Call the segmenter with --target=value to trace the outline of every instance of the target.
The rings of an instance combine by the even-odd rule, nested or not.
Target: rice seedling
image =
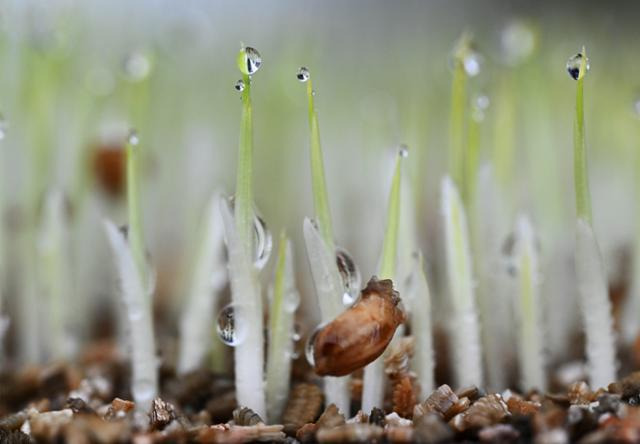
[[[584,80],[589,67],[589,63],[584,46],[582,50],[567,61],[567,70],[571,78],[577,82],[573,141],[574,145],[574,181],[577,219],[576,224],[576,273],[584,328],[587,342],[586,350],[590,383],[595,387],[603,387],[616,378],[615,342],[605,272],[600,249],[592,225],[592,207],[589,187],[584,118]]]

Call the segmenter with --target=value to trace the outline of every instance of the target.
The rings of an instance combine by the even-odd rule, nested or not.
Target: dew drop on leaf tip
[[[575,80],[579,80],[580,70],[581,65],[584,55],[580,52],[569,58],[566,65],[566,69],[569,75]],[[585,73],[589,71],[590,67],[589,59],[586,57],[585,69]]]
[[[310,73],[308,69],[308,68],[304,67],[304,66],[299,68],[297,72],[296,77],[300,82],[304,83],[308,81],[310,77]]]

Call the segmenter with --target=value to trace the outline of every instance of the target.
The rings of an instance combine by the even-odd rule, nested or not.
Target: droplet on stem
[[[566,67],[568,73],[574,80],[578,80],[580,76],[580,69],[582,62],[585,56],[580,52],[575,55],[569,58],[567,62]],[[588,58],[586,58],[585,63],[585,71],[583,75],[590,70],[590,66]]]
[[[0,114],[0,140],[2,140],[6,137],[7,123],[7,122],[2,114]]]
[[[123,69],[125,77],[131,81],[136,82],[145,79],[149,74],[151,70],[151,63],[147,55],[139,51],[134,51],[126,56],[123,61]]]
[[[139,143],[139,137],[137,132],[135,129],[131,129],[129,132],[127,139],[128,143],[133,146],[137,146]]]
[[[308,69],[308,68],[304,67],[300,67],[296,75],[296,76],[299,81],[303,83],[308,81],[310,77],[310,73]]]
[[[315,366],[314,352],[315,346],[315,340],[319,332],[324,326],[324,324],[319,324],[313,331],[309,336],[305,345],[305,356],[307,361],[312,367]]]
[[[403,158],[407,158],[409,154],[409,149],[407,145],[403,144],[401,144],[398,151],[398,155]]]
[[[241,79],[239,79],[235,84],[234,86],[235,90],[240,92],[244,91],[245,87],[245,82]]]
[[[238,66],[241,72],[246,75],[252,75],[261,68],[262,61],[260,53],[254,48],[250,47],[243,47],[238,54],[237,61]]]
[[[228,304],[219,311],[216,328],[218,336],[224,344],[234,347],[242,343],[246,337],[246,323],[243,317],[242,310],[237,306],[232,304]]]
[[[521,62],[531,55],[536,45],[536,37],[530,26],[526,23],[519,20],[515,20],[506,25],[502,31],[500,37],[500,41],[504,57],[506,62],[512,64],[516,64]]]
[[[258,211],[254,208],[254,253],[253,262],[255,269],[262,270],[268,261],[272,252],[273,242],[272,236],[264,219],[260,216]],[[229,202],[231,209],[234,209],[235,201],[235,196],[229,197]]]
[[[345,306],[351,306],[355,301],[360,291],[361,277],[359,270],[355,262],[349,253],[343,247],[336,247],[336,264],[341,277],[344,290],[342,301]]]

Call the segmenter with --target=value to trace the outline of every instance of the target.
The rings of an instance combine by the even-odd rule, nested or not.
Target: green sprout
[[[516,318],[518,319],[519,332],[518,339],[519,369],[521,377],[521,388],[525,391],[536,389],[542,391],[546,390],[546,381],[544,357],[543,327],[539,286],[538,254],[536,250],[536,240],[532,225],[526,216],[521,216],[518,220],[516,225],[513,257],[518,276],[517,288],[519,296],[514,304]]]
[[[317,115],[315,110],[311,76],[307,68],[301,67],[298,71],[297,76],[298,80],[307,83],[308,114],[310,137],[310,152],[313,196],[315,215],[315,221],[306,219],[303,226],[306,248],[321,314],[321,323],[329,322],[338,316],[345,308],[342,299],[344,288],[341,276],[337,266],[330,211],[324,168]],[[349,377],[324,377],[324,389],[327,404],[333,403],[346,415],[350,410]]]
[[[409,153],[404,145],[399,151],[396,162],[389,195],[386,228],[383,243],[381,259],[378,274],[380,279],[395,279],[398,245],[398,230],[400,219],[401,185],[403,161]],[[364,371],[362,402],[362,408],[363,412],[369,412],[375,407],[383,406],[384,390],[384,358],[381,356],[366,367]]]
[[[289,397],[291,363],[293,352],[294,316],[300,297],[295,287],[292,250],[291,243],[284,232],[282,232],[278,251],[278,259],[269,317],[269,341],[266,380],[266,401],[269,423],[277,423],[280,419]]]
[[[126,165],[127,173],[127,193],[129,224],[126,231],[122,231],[109,221],[105,221],[106,232],[116,259],[116,263],[120,277],[122,297],[125,304],[129,325],[132,374],[131,379],[131,390],[138,413],[142,415],[149,411],[152,401],[158,393],[158,372],[153,327],[152,304],[153,280],[146,259],[146,250],[144,245],[139,193],[138,136],[134,130],[130,132],[126,145],[127,155]]]
[[[574,133],[574,172],[577,220],[576,253],[576,272],[586,339],[586,352],[588,363],[588,370],[591,386],[595,388],[606,387],[616,377],[615,341],[606,274],[599,246],[592,225],[592,213],[588,177],[584,117],[584,79],[589,66],[584,46],[581,52],[570,58],[567,64],[567,71],[572,78],[577,81]]]
[[[242,47],[237,58],[238,66],[243,75],[242,81],[236,87],[242,94],[242,109],[238,155],[237,178],[233,215],[231,213],[230,202],[222,201],[221,209],[227,241],[232,300],[234,307],[235,323],[239,326],[243,325],[247,336],[234,347],[236,392],[238,404],[252,409],[262,417],[266,417],[263,366],[264,362],[263,351],[263,316],[261,290],[253,260],[255,246],[254,235],[255,220],[252,178],[253,166],[253,137],[251,92],[251,77],[259,68],[262,62],[260,55],[254,48]]]

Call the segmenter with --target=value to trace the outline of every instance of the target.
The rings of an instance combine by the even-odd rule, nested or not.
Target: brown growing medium
[[[373,277],[362,292],[357,302],[318,332],[314,342],[314,352],[315,372],[319,375],[343,376],[363,367],[372,362],[382,354],[393,337],[396,329],[405,320],[405,315],[398,306],[400,299],[398,294],[393,288],[392,280],[379,280]]]
[[[115,145],[99,145],[93,150],[92,163],[92,169],[95,179],[101,190],[111,197],[116,198],[123,195],[126,180],[125,175],[125,151],[123,146]]]

